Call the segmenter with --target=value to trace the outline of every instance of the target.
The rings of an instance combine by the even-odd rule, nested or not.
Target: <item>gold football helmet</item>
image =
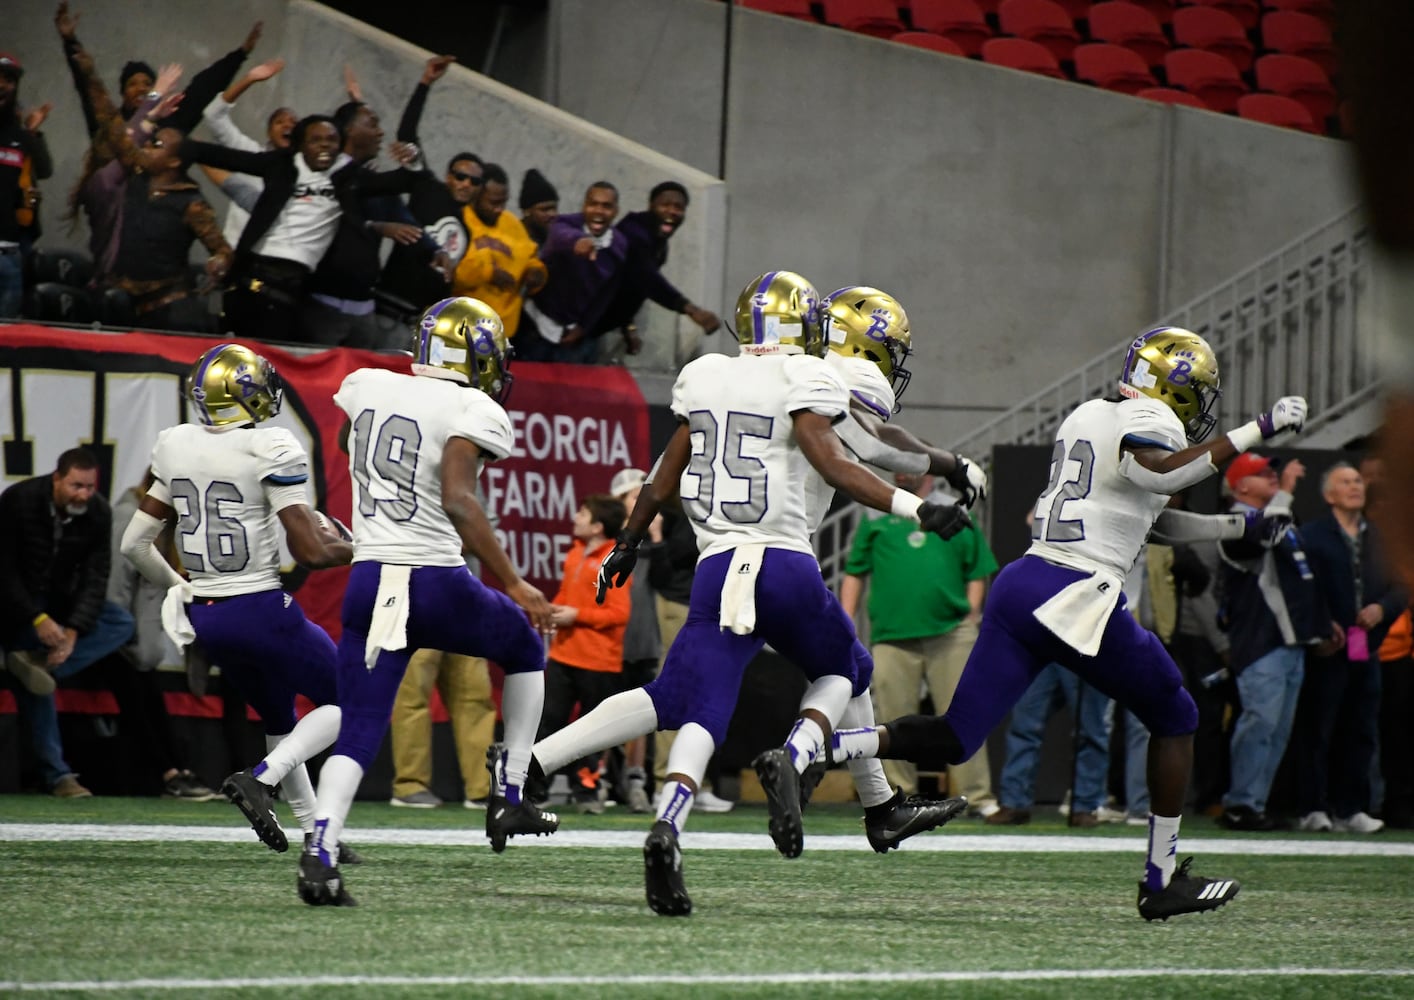
[[[458,381],[477,388],[499,402],[504,401],[509,393],[512,381],[509,369],[512,350],[501,319],[494,309],[480,300],[468,297],[454,297],[439,301],[424,312],[414,333],[412,370],[415,374]]]
[[[822,302],[822,328],[828,350],[849,357],[861,357],[874,363],[893,386],[895,399],[900,398],[911,380],[911,373],[903,366],[911,351],[911,335],[908,317],[900,303],[888,293],[866,286],[854,286],[835,291]]]
[[[736,333],[743,353],[802,353],[823,357],[824,345],[820,323],[820,297],[815,287],[798,274],[788,271],[770,271],[759,276],[747,284],[738,297],[736,312]]]
[[[207,350],[195,363],[185,379],[184,392],[201,423],[214,427],[261,422],[279,414],[284,392],[283,383],[274,367],[267,359],[242,344],[228,343]]]
[[[1217,360],[1212,348],[1202,337],[1185,329],[1174,327],[1161,327],[1143,333],[1133,341],[1128,350],[1118,387],[1122,395],[1132,398],[1147,397],[1160,401],[1172,409],[1184,426],[1190,441],[1201,442],[1217,423],[1212,411],[1221,394]]]

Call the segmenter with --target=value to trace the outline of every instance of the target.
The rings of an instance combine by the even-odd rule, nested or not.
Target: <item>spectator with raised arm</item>
[[[34,224],[37,201],[31,193],[34,181],[47,178],[52,175],[52,163],[44,136],[39,130],[50,109],[48,104],[22,114],[18,105],[19,82],[25,70],[16,56],[0,52],[0,204],[7,207],[0,211],[0,320],[19,316],[23,294],[22,245],[27,241],[27,232]]]
[[[448,164],[444,180],[439,181],[427,170],[419,171],[409,194],[407,206],[412,218],[437,245],[445,256],[447,271],[429,265],[423,252],[416,246],[394,242],[379,282],[379,289],[400,301],[397,309],[409,317],[453,293],[450,275],[462,261],[468,250],[469,236],[464,212],[483,183],[483,161],[475,153],[465,151],[454,154]]]

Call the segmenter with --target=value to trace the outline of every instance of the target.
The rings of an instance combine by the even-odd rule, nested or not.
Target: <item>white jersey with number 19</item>
[[[1028,553],[1068,567],[1089,571],[1108,570],[1123,578],[1137,559],[1153,525],[1169,498],[1142,488],[1118,473],[1124,441],[1174,452],[1188,447],[1184,427],[1170,408],[1153,399],[1141,398],[1118,401],[1092,400],[1081,405],[1061,423],[1054,446],[1049,483],[1038,498],[1032,528],[1032,543]]]
[[[822,359],[808,355],[707,355],[683,368],[673,389],[671,407],[675,416],[689,425],[693,455],[680,480],[680,497],[696,532],[700,558],[753,543],[813,554],[806,487],[817,474],[794,440],[792,414],[806,409],[836,420],[848,413],[849,391],[841,377]]]
[[[487,459],[508,457],[514,449],[514,432],[507,412],[495,401],[477,389],[456,382],[377,369],[359,369],[346,377],[333,399],[352,422],[348,444],[354,493],[353,512],[354,560],[418,566],[455,566],[464,564],[461,539],[442,508],[441,493],[443,451],[449,439],[462,436],[476,444]]]

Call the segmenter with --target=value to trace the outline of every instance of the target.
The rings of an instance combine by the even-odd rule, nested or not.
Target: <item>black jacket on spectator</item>
[[[1362,606],[1377,603],[1384,609],[1382,622],[1368,632],[1369,647],[1372,653],[1378,649],[1390,627],[1408,605],[1408,592],[1388,574],[1382,555],[1385,550],[1379,532],[1363,518],[1360,531],[1361,573],[1361,595],[1356,595],[1352,548],[1334,514],[1328,514],[1302,528],[1306,553],[1316,578],[1318,588],[1330,618],[1348,630]]]
[[[1329,616],[1304,549],[1303,535],[1294,524],[1286,530],[1278,542],[1268,549],[1261,541],[1262,513],[1240,506],[1236,509],[1247,514],[1248,530],[1243,538],[1219,543],[1223,561],[1220,619],[1230,636],[1231,668],[1235,674],[1274,649],[1290,645],[1304,646],[1326,639],[1331,633]]]
[[[620,328],[632,322],[646,300],[650,299],[670,312],[681,313],[690,300],[660,273],[668,257],[668,240],[660,235],[658,221],[651,211],[628,213],[615,227],[626,236],[628,243],[627,257],[622,272],[621,284],[614,298],[596,326],[595,335]]]
[[[699,553],[695,533],[687,516],[676,511],[666,510],[663,514],[663,543],[654,550],[650,571],[650,582],[657,593],[667,600],[686,605],[689,601]]]
[[[104,603],[111,561],[111,510],[105,498],[94,494],[84,515],[71,516],[55,510],[51,474],[20,481],[0,495],[0,609],[0,627],[7,638],[30,626],[39,613],[47,613],[60,624],[85,634],[95,626]]]

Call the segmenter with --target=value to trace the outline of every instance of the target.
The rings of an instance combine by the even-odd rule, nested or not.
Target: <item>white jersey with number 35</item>
[[[848,412],[849,391],[841,377],[822,359],[808,355],[707,355],[683,368],[673,389],[671,407],[675,416],[689,424],[693,455],[680,480],[680,497],[696,532],[700,556],[705,557],[751,542],[813,554],[805,486],[818,475],[794,440],[792,414],[806,409],[836,420]]]
[[[296,503],[308,503],[308,456],[290,430],[274,427],[237,427],[220,430],[185,423],[160,432],[150,458],[156,482],[150,492],[158,500],[169,504],[178,514],[176,545],[196,596],[225,597],[279,589],[281,565],[279,511]]]
[[[509,457],[514,447],[513,429],[507,412],[484,392],[456,382],[377,369],[359,369],[345,378],[333,400],[348,416],[352,424],[348,444],[353,491],[354,560],[418,566],[454,566],[464,564],[461,540],[441,505],[442,453],[449,439],[462,436],[476,444],[487,459]]]
[[[1081,570],[1105,569],[1124,577],[1137,559],[1152,526],[1170,498],[1142,488],[1120,474],[1121,444],[1127,440],[1142,447],[1154,447],[1173,452],[1188,447],[1184,427],[1170,408],[1155,400],[1143,398],[1118,401],[1092,400],[1081,405],[1064,420],[1059,429],[1052,456],[1050,478],[1035,507],[1030,554]]]

